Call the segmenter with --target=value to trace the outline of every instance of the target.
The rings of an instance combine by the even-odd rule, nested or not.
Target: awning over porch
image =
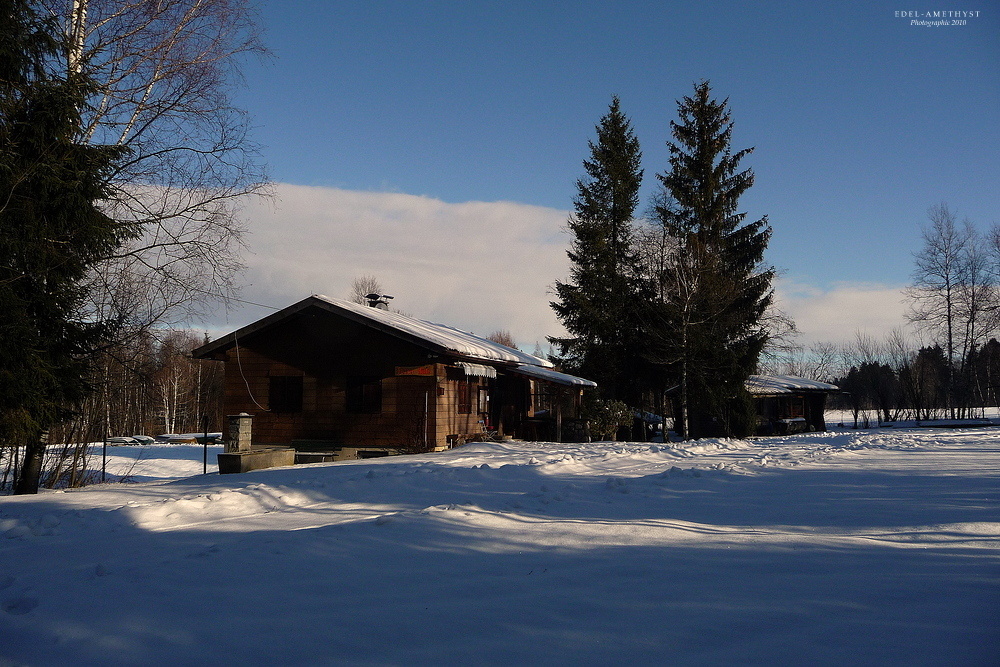
[[[464,362],[456,362],[455,366],[463,371],[466,376],[471,376],[487,378],[496,378],[497,374],[496,369],[490,366],[483,365]]]

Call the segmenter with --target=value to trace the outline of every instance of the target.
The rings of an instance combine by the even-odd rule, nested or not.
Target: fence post
[[[203,474],[207,474],[207,459],[208,437],[208,415],[202,415],[202,428],[204,437],[203,446]]]

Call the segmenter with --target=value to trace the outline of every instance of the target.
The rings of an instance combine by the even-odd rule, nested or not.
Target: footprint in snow
[[[22,524],[21,525],[17,525],[7,530],[3,535],[8,539],[17,539],[29,537],[32,533],[31,528]]]
[[[24,596],[11,599],[5,602],[2,607],[5,612],[12,615],[23,615],[27,614],[37,607],[39,603],[39,599],[28,596]]]
[[[608,478],[605,485],[607,490],[619,493],[628,494],[629,490],[624,479],[618,478]]]
[[[658,476],[661,478],[670,478],[683,477],[687,478],[694,477],[701,477],[701,472],[697,468],[683,469],[673,465],[669,470],[665,471]]]
[[[213,555],[218,553],[221,549],[217,545],[213,544],[200,551],[191,553],[186,556],[188,558],[205,558]]]

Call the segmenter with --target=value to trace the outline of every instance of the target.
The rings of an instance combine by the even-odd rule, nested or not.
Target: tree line
[[[939,342],[922,342],[908,338],[901,329],[895,329],[881,339],[859,332],[853,341],[841,344],[816,343],[806,348],[794,347],[761,360],[761,372],[790,375],[829,382],[838,386],[842,391],[829,397],[828,409],[846,411],[845,426],[866,428],[880,423],[908,420],[966,419],[987,416],[987,408],[1000,407],[1000,342],[993,337],[972,349],[961,364],[949,364],[945,347]]]
[[[853,343],[839,346],[828,343],[814,344],[809,351],[787,349],[770,356],[771,367],[793,374],[836,383],[846,393],[834,399],[833,405],[852,411],[854,424],[903,419],[929,420],[938,418],[961,419],[983,415],[985,408],[1000,406],[1000,276],[1000,224],[984,232],[968,219],[961,220],[944,202],[928,208],[928,222],[921,231],[922,245],[915,255],[912,282],[904,292],[909,305],[907,316],[913,335],[910,339],[899,329],[880,340],[860,333]]]
[[[38,483],[45,488],[68,486],[73,487],[87,483],[97,473],[91,456],[94,444],[118,436],[202,433],[206,429],[212,432],[222,430],[224,380],[222,364],[214,361],[193,359],[190,352],[207,341],[205,335],[186,330],[146,332],[130,339],[127,343],[108,347],[90,359],[88,394],[67,410],[67,416],[49,429]],[[0,490],[11,487],[21,471],[16,466],[23,454],[23,448],[0,447]]]
[[[590,156],[584,163],[586,175],[577,182],[577,193],[568,226],[573,238],[568,255],[571,261],[570,279],[556,282],[553,308],[570,335],[550,340],[557,346],[560,366],[597,381],[602,399],[664,414],[670,403],[676,430],[687,437],[751,434],[756,424],[756,412],[743,382],[755,371],[762,351],[778,335],[771,284],[775,270],[763,261],[771,232],[766,216],[749,222],[739,208],[739,199],[754,183],[754,172],[740,164],[754,149],[731,149],[733,126],[727,100],[714,100],[709,82],[703,81],[677,103],[678,119],[670,122],[669,166],[656,176],[659,186],[644,215],[637,215],[643,174],[639,142],[616,96],[596,128],[596,140],[589,142]]]

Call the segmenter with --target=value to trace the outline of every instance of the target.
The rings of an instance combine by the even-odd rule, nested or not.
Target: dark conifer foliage
[[[105,215],[96,203],[111,196],[107,182],[121,149],[84,145],[78,141],[79,110],[86,96],[86,82],[65,75],[63,36],[55,24],[36,15],[29,3],[18,0],[0,1],[0,22],[0,139],[0,330],[0,444],[28,444],[24,467],[16,492],[36,492],[43,448],[39,443],[43,432],[64,416],[63,409],[86,394],[87,357],[103,337],[100,328],[76,318],[83,294],[79,285],[91,265],[125,240],[133,230]]]
[[[621,111],[619,99],[614,96],[607,113],[596,127],[596,141],[589,141],[590,159],[584,161],[586,176],[578,181],[574,209],[568,223],[573,239],[568,255],[572,263],[569,282],[556,282],[557,300],[551,305],[571,336],[551,341],[558,345],[564,365],[596,381],[604,397],[634,402],[636,398],[634,375],[637,360],[635,314],[638,301],[639,287],[633,238],[633,221],[643,174],[640,147],[629,120]]]
[[[753,406],[744,386],[745,379],[755,371],[760,353],[769,337],[761,319],[772,301],[773,269],[762,264],[771,233],[766,217],[746,224],[746,214],[738,211],[739,198],[754,182],[753,172],[739,165],[752,148],[731,152],[732,124],[727,100],[714,101],[708,81],[697,84],[693,95],[678,102],[679,121],[671,123],[670,170],[657,176],[664,190],[654,211],[670,247],[670,260],[658,278],[661,299],[647,320],[650,349],[648,358],[664,369],[676,381],[680,427],[688,437],[749,434],[754,426]]]

